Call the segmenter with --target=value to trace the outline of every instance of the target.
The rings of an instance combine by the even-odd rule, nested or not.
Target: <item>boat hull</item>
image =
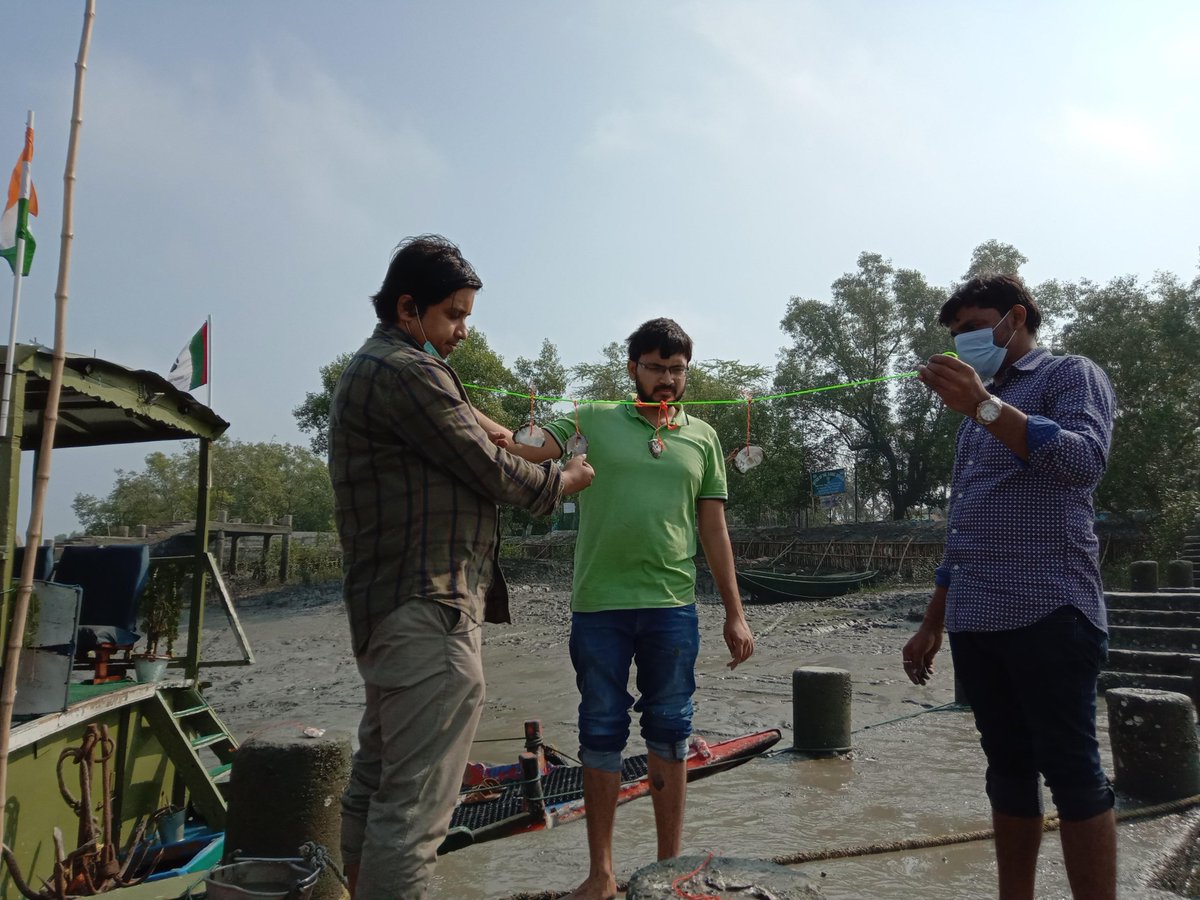
[[[750,570],[737,570],[736,575],[739,587],[754,602],[781,602],[829,599],[852,592],[878,578],[878,572],[872,571],[821,576],[806,576]]]
[[[481,803],[460,805],[456,810],[448,835],[438,852],[442,854],[471,845],[514,835],[544,830],[582,818],[587,814],[582,791],[582,769],[577,766],[549,765],[542,780],[546,800],[544,815],[535,816],[526,811],[521,776],[513,766],[491,767],[486,774],[495,781],[501,781],[500,797]],[[778,742],[781,736],[778,730],[772,729],[708,745],[703,751],[690,753],[686,761],[687,781],[695,781],[750,761]],[[624,759],[618,805],[648,795],[650,785],[646,772],[646,756],[642,755]]]

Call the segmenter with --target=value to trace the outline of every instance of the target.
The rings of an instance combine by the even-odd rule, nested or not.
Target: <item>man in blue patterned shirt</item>
[[[1102,769],[1096,732],[1096,681],[1107,650],[1107,625],[1099,567],[1092,495],[1105,470],[1116,403],[1105,372],[1085,357],[1052,355],[1035,341],[1042,314],[1021,280],[1005,274],[972,278],[941,307],[939,321],[955,339],[958,358],[939,354],[920,367],[920,378],[952,409],[968,417],[958,431],[944,556],[923,623],[903,651],[904,671],[915,684],[927,683],[946,628],[956,674],[972,706],[987,761],[986,787],[993,812],[1000,898],[1032,898],[1044,817],[1039,774],[1044,777],[1060,816],[1064,860],[1074,897],[1115,898],[1116,846],[1113,792]]]

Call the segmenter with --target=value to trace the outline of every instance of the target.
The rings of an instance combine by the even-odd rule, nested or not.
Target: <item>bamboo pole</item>
[[[12,718],[16,692],[16,679],[31,593],[37,548],[41,543],[44,508],[50,473],[65,358],[66,320],[71,246],[73,239],[73,202],[76,160],[82,116],[84,79],[95,13],[95,0],[86,0],[85,15],[76,67],[72,116],[64,182],[63,214],[57,286],[55,296],[55,338],[50,381],[42,423],[42,432],[22,568],[7,645],[0,696],[0,809],[7,808],[7,777]],[[0,816],[0,845],[4,840],[5,816]]]

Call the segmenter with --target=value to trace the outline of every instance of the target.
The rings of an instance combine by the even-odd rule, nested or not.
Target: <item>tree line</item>
[[[765,450],[765,462],[744,475],[729,469],[730,520],[747,525],[795,523],[812,514],[811,472],[843,468],[866,518],[900,520],[945,507],[955,432],[961,421],[915,378],[898,377],[950,343],[935,314],[956,285],[933,285],[917,270],[898,267],[878,253],[863,252],[852,269],[833,282],[826,298],[789,298],[780,321],[782,343],[774,369],[716,357],[692,361],[686,400],[719,400],[800,391],[853,381],[873,383],[752,404],[750,441]],[[1052,280],[1030,287],[1044,314],[1038,342],[1056,353],[1079,353],[1096,361],[1112,379],[1119,404],[1108,473],[1097,491],[1097,507],[1108,515],[1151,519],[1158,541],[1166,550],[1194,525],[1200,499],[1200,282],[1161,272],[1147,282],[1128,275],[1106,283]],[[214,457],[214,501],[245,519],[291,513],[299,530],[330,529],[333,502],[324,463],[330,395],[351,354],[344,352],[319,369],[320,386],[292,412],[310,447],[217,441]],[[596,399],[621,398],[631,390],[623,344],[612,342],[601,348],[598,359],[566,366],[552,341],[544,338],[537,357],[518,357],[510,367],[490,346],[484,333],[474,329],[451,361],[462,381],[520,394],[535,384],[538,395]],[[79,494],[73,508],[86,529],[192,517],[195,450],[172,455],[150,454],[142,472],[118,472],[113,490],[104,499]],[[993,239],[975,248],[962,279],[986,272],[1020,273],[1027,260],[1015,247]],[[729,452],[747,443],[745,403],[700,407],[696,412],[714,426]],[[471,390],[472,402],[497,421],[516,428],[531,416],[528,398]],[[570,410],[538,400],[532,414],[541,423]],[[849,500],[831,518],[852,519]]]

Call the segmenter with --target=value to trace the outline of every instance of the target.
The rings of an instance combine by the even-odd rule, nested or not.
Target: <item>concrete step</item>
[[[1191,696],[1192,681],[1189,677],[1158,674],[1120,672],[1102,672],[1099,678],[1098,689],[1101,693],[1114,688],[1143,688],[1176,692]],[[1197,698],[1193,697],[1193,703]]]
[[[1123,592],[1111,591],[1105,593],[1105,603],[1109,610],[1125,609],[1144,610],[1164,610],[1191,611],[1200,610],[1200,590],[1182,591],[1141,592]]]
[[[1115,609],[1109,610],[1108,619],[1111,626],[1148,626],[1182,628],[1200,628],[1200,611],[1162,610],[1144,610]]]
[[[1120,649],[1143,649],[1180,652],[1200,655],[1200,628],[1177,628],[1126,626],[1109,626],[1109,647]]]
[[[1105,671],[1116,671],[1136,673],[1151,673],[1190,676],[1190,659],[1195,658],[1193,654],[1176,652],[1118,649],[1109,649],[1108,660],[1105,666]]]

